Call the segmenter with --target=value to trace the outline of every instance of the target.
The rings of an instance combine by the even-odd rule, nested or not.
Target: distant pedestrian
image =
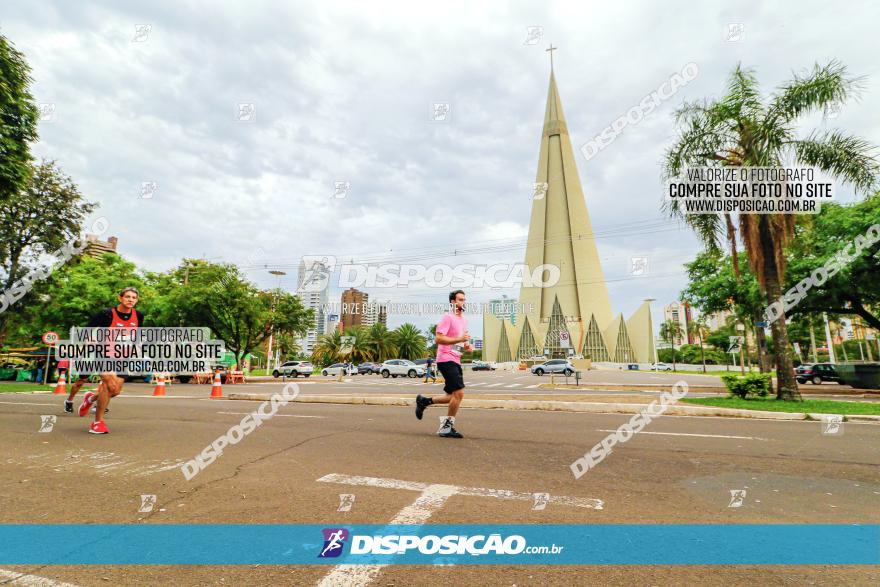
[[[430,357],[426,361],[425,383],[427,383],[429,378],[436,384],[436,376],[434,371],[432,367],[434,363],[434,359]]]

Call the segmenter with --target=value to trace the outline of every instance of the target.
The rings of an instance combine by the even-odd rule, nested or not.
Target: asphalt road
[[[59,395],[0,394],[0,519],[4,523],[386,523],[415,499],[411,490],[349,484],[350,476],[506,490],[522,494],[545,492],[558,497],[603,501],[603,510],[555,502],[535,512],[530,501],[457,494],[431,515],[430,523],[880,523],[880,424],[845,423],[842,435],[822,435],[820,422],[661,417],[577,481],[568,466],[628,418],[623,415],[463,409],[455,425],[467,436],[457,441],[435,437],[439,408],[430,408],[424,421],[416,421],[410,408],[320,404],[290,404],[189,482],[177,468],[257,406],[252,402],[207,399],[207,386],[174,386],[166,398],[136,397],[150,390],[145,386],[128,386],[108,414],[109,436],[88,435],[86,420],[62,414]],[[649,585],[731,585],[872,584],[877,568],[858,566],[577,566],[459,566],[449,567],[384,567],[375,579],[375,585]],[[327,567],[249,566],[48,566],[3,568],[0,583],[14,571],[78,585],[315,585],[331,572]],[[378,393],[400,388],[414,392],[432,387],[407,380],[399,386],[375,386]],[[152,513],[138,513],[142,494],[155,494],[158,500]],[[305,392],[339,393],[343,386],[314,383]],[[350,512],[337,512],[342,492],[357,496]],[[41,415],[59,415],[51,432],[40,434]],[[747,491],[740,507],[731,507],[731,490]],[[343,483],[318,481],[332,474]]]

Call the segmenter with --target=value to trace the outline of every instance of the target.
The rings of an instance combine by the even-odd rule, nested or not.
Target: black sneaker
[[[69,400],[65,400],[64,403],[64,411],[67,413],[73,413],[73,401]]]
[[[438,432],[438,436],[442,437],[451,438],[463,438],[463,435],[456,430],[452,425],[448,427],[444,427],[441,431]]]
[[[415,414],[418,420],[422,420],[424,411],[430,404],[431,406],[432,401],[430,397],[423,396],[419,394],[416,398],[416,405]]]

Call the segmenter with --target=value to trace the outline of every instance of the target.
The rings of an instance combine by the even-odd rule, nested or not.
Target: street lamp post
[[[273,340],[273,334],[272,328],[274,324],[270,323],[270,335],[268,344],[267,361],[267,375],[271,373],[273,356],[272,354]],[[279,270],[270,270],[269,273],[276,276],[277,280],[276,285],[276,289],[280,289],[280,278],[287,273]],[[273,304],[272,308],[274,313],[275,303],[275,297],[273,297]],[[277,360],[276,365],[277,367]]]

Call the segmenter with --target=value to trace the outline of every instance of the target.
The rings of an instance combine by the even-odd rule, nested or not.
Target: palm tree
[[[367,338],[367,343],[373,360],[381,363],[396,356],[397,350],[394,341],[394,337],[392,332],[388,330],[385,324],[377,323],[370,327]]]
[[[340,352],[342,345],[341,334],[337,328],[332,331],[319,337],[313,349],[312,356],[312,361],[323,366],[338,362],[342,359]]]
[[[405,323],[393,331],[393,340],[398,352],[398,357],[406,359],[412,359],[423,358],[427,352],[426,341],[424,337],[416,326],[409,323]]]
[[[806,115],[842,104],[860,89],[861,80],[846,77],[846,67],[834,61],[824,66],[815,65],[811,71],[788,82],[766,100],[762,99],[755,74],[737,65],[729,80],[725,95],[719,99],[686,104],[675,113],[681,134],[666,154],[663,174],[668,178],[677,177],[685,167],[718,166],[781,166],[785,164],[817,167],[829,175],[851,183],[857,191],[869,191],[877,182],[878,163],[871,153],[874,147],[864,140],[835,130],[826,132],[814,131],[805,138],[794,136],[799,120]],[[739,234],[750,264],[768,301],[772,302],[781,297],[785,270],[784,247],[793,235],[795,216],[790,214],[739,214]],[[722,233],[730,243],[732,259],[736,260],[737,230],[730,216],[712,215],[685,215],[676,202],[667,207],[672,215],[682,217],[696,231],[708,248],[719,249]],[[800,400],[794,372],[784,313],[771,324],[778,377],[777,399]]]
[[[662,339],[671,345],[673,361],[673,371],[676,371],[675,340],[683,336],[683,331],[679,322],[674,320],[666,320],[661,324],[659,334]]]
[[[355,363],[373,360],[373,350],[370,344],[370,330],[363,326],[354,326],[345,331],[345,336],[355,337],[351,352],[348,356],[343,358]]]
[[[697,337],[699,341],[703,371],[705,373],[707,372],[705,358],[703,341],[704,337],[709,335],[709,328],[705,321],[705,316],[700,316],[699,318],[689,321],[687,326],[689,335]]]

